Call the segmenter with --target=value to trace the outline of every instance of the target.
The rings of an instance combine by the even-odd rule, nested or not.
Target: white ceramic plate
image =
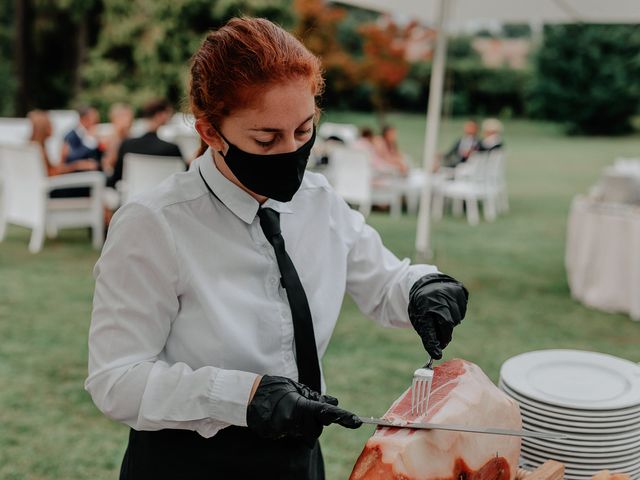
[[[608,470],[611,472],[623,472],[632,475],[632,478],[637,478],[637,474],[640,470],[640,467],[631,467],[623,466],[619,467],[603,468],[595,466],[584,468],[575,468],[565,464],[565,478],[568,476],[587,476],[590,478],[598,472],[604,470]],[[523,457],[526,463],[534,469],[544,464],[547,459],[544,460],[540,458],[529,458]]]
[[[559,423],[554,419],[542,418],[531,415],[523,411],[521,411],[522,418],[524,423],[536,425],[543,427],[548,427],[568,433],[574,433],[590,435],[604,435],[608,434],[612,435],[621,434],[625,432],[635,430],[640,436],[640,422],[635,421],[629,424],[616,427],[598,428],[594,428],[590,426],[583,427],[576,424],[568,425]]]
[[[586,463],[579,460],[565,460],[561,462],[568,468],[576,470],[586,470],[595,471],[605,469],[614,470],[633,469],[640,468],[640,459],[636,458],[631,460],[625,460],[618,462],[613,460],[608,462],[598,462]],[[550,454],[544,453],[541,454],[533,451],[522,449],[521,454],[522,458],[535,460],[538,461],[546,461],[550,459],[555,459]]]
[[[591,478],[595,472],[583,472],[575,471],[571,469],[565,469],[564,480],[591,480]],[[529,470],[533,470],[538,467],[544,463],[543,461],[537,461],[522,459],[521,464],[521,468]],[[623,473],[629,474],[633,480],[638,480],[640,477],[640,468],[634,469],[627,470]]]
[[[564,478],[566,480],[591,480],[592,476],[593,475],[573,475],[565,473]],[[615,472],[618,473],[625,473],[629,474],[632,479],[633,480],[639,480],[640,470],[636,470],[638,471],[622,472]]]
[[[519,463],[519,468],[523,468],[527,470],[532,470],[540,466],[545,462],[550,459],[545,457],[539,458],[526,458],[521,455]],[[579,476],[587,474],[579,470],[570,469],[573,471],[569,472],[565,468],[565,479],[568,475]],[[631,473],[637,470],[640,474],[640,467],[626,469],[625,473]],[[607,469],[612,472],[621,470],[615,470]]]
[[[629,452],[640,452],[640,438],[635,440],[630,440],[626,443],[620,445],[594,444],[586,446],[571,444],[564,444],[553,441],[550,439],[541,439],[530,437],[522,439],[524,443],[534,445],[540,448],[544,448],[553,451],[564,452],[578,456],[599,457],[614,455]]]
[[[593,429],[626,427],[634,425],[638,428],[640,428],[640,418],[630,418],[619,420],[606,422],[606,421],[595,422],[579,420],[572,417],[559,417],[548,415],[547,413],[522,404],[520,404],[520,409],[523,415],[540,420],[546,420],[554,424]]]
[[[560,407],[548,404],[536,399],[532,399],[522,395],[512,389],[500,377],[499,387],[507,394],[521,403],[525,403],[539,409],[559,414],[583,419],[596,418],[617,419],[631,417],[636,418],[640,416],[640,406],[631,407],[623,409],[607,410],[584,410],[572,409],[565,407]]]
[[[620,456],[598,457],[581,457],[556,451],[548,451],[544,449],[538,449],[531,445],[522,445],[522,451],[562,462],[568,464],[584,465],[585,467],[594,466],[602,467],[603,469],[608,468],[612,465],[620,465],[630,463],[638,462],[640,467],[640,462],[637,451]]]
[[[500,375],[511,389],[525,396],[553,405],[581,410],[613,410],[640,406],[640,366],[630,361],[602,353],[574,350],[544,350],[524,353],[511,358],[502,365]]]
[[[603,446],[626,445],[636,441],[640,435],[639,431],[630,431],[623,434],[615,435],[580,434],[576,433],[569,433],[569,438],[559,439],[549,439],[550,444],[578,445],[594,447]],[[557,433],[566,433],[552,427],[542,427],[532,424],[523,423],[523,429],[536,432]]]
[[[586,428],[591,428],[596,429],[601,428],[622,427],[634,424],[640,426],[640,415],[636,417],[627,417],[610,421],[605,417],[597,417],[598,420],[579,417],[565,416],[564,417],[560,414],[552,414],[546,411],[541,410],[527,404],[519,402],[521,413],[529,417],[550,421],[550,423],[555,423],[559,425],[563,425]]]
[[[591,480],[592,476],[593,475],[573,475],[565,473],[564,478],[564,480]],[[622,473],[626,473],[630,476],[632,480],[640,480],[640,469],[639,471],[631,472],[623,472]],[[615,472],[617,473],[621,473],[621,472]]]
[[[567,471],[571,470],[573,474],[589,473],[593,474],[601,470],[607,469],[613,471],[623,471],[623,472],[640,469],[640,460],[637,459],[633,461],[616,463],[617,462],[612,462],[600,464],[588,464],[565,461],[561,462],[564,464]],[[530,460],[541,464],[548,460],[554,458],[547,455],[538,455],[522,449],[521,453],[521,457],[526,460]]]

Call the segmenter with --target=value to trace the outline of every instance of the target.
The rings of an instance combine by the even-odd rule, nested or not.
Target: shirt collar
[[[197,166],[200,170],[206,182],[221,202],[233,213],[247,224],[251,224],[256,217],[260,204],[246,192],[222,175],[216,166],[213,160],[210,147],[197,161]],[[280,213],[292,213],[290,202],[284,203],[272,199],[269,199],[261,206],[271,208]]]

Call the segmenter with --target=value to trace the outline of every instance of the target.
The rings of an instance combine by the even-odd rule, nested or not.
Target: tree
[[[14,27],[12,20],[14,17],[14,4],[13,0],[0,0],[0,116],[8,116],[14,113],[15,92],[17,85],[14,68],[12,60],[13,54],[11,46],[13,45],[12,38],[14,38]]]
[[[285,0],[246,0],[242,1],[222,0],[104,0],[104,11],[102,15],[102,25],[96,46],[91,50],[88,60],[83,69],[83,77],[86,87],[81,95],[82,99],[100,107],[103,111],[115,101],[127,102],[138,108],[152,97],[166,97],[176,105],[183,103],[186,96],[190,57],[199,47],[209,29],[220,27],[231,17],[241,15],[263,16],[282,24],[290,23],[291,19]]]
[[[417,26],[411,23],[401,28],[388,17],[382,22],[369,23],[359,27],[364,39],[363,51],[364,57],[361,65],[362,71],[361,77],[371,84],[373,89],[372,102],[377,111],[379,122],[384,124],[384,116],[388,107],[388,99],[393,89],[400,85],[410,71],[410,64],[406,58],[407,41],[410,37],[412,29]]]
[[[326,88],[323,97],[323,103],[333,105],[340,105],[340,97],[347,96],[358,80],[358,66],[353,57],[346,52],[339,40],[340,34],[340,26],[346,15],[346,10],[329,5],[322,0],[294,0],[294,9],[296,13],[296,23],[292,32],[296,37],[300,39],[309,50],[321,59],[324,71]]]
[[[546,26],[544,40],[535,61],[536,69],[531,98],[531,114],[566,123],[569,133],[604,134],[620,134],[631,130],[630,118],[639,111],[640,97],[640,28],[635,26],[587,25]]]
[[[101,5],[99,0],[15,0],[12,18],[14,19],[13,64],[17,82],[16,101],[16,114],[23,115],[32,108],[57,108],[66,106],[78,92],[81,86],[79,68],[91,43],[95,41],[95,35]]]

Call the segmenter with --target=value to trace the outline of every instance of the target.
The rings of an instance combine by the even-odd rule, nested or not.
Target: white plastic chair
[[[7,207],[6,209],[7,200],[5,194],[2,162],[0,157],[0,242],[3,240],[5,234],[7,222]],[[0,151],[0,156],[3,154]]]
[[[491,158],[490,169],[490,179],[489,179],[496,191],[496,209],[497,213],[505,213],[509,211],[508,193],[506,175],[506,156],[503,149],[499,149],[489,153]]]
[[[60,158],[62,149],[64,136],[70,131],[77,126],[79,119],[78,111],[73,110],[48,110],[48,116],[52,125],[52,134],[47,141],[46,147],[51,165],[59,165],[61,158]]]
[[[175,135],[173,141],[179,148],[183,158],[190,163],[195,157],[201,145],[201,140],[196,131],[187,133],[185,132],[180,132]]]
[[[500,170],[503,157],[501,152],[484,153],[473,154],[463,165],[456,168],[455,178],[438,184],[434,187],[433,210],[434,217],[437,221],[442,218],[445,201],[449,198],[452,202],[452,208],[454,215],[461,215],[463,208],[463,201],[466,206],[467,219],[470,225],[477,225],[480,219],[479,212],[479,203],[482,202],[483,206],[484,216],[487,221],[492,221],[496,218],[498,209],[497,205],[503,188],[506,193],[506,186],[502,187],[500,183]],[[501,206],[503,206],[504,198],[501,199]]]
[[[352,124],[335,123],[329,122],[323,122],[318,129],[318,137],[321,139],[326,140],[333,136],[341,139],[346,145],[353,143],[359,136],[359,131],[357,126]]]
[[[4,222],[0,219],[0,240],[2,240],[6,224],[15,224],[32,230],[28,249],[33,253],[39,252],[42,248],[45,236],[55,237],[59,229],[66,228],[87,226],[92,228],[92,245],[98,249],[102,246],[104,235],[104,221],[102,200],[105,178],[101,172],[83,172],[66,174],[47,178],[39,147],[35,144],[28,143],[20,145],[0,145],[0,176],[3,180],[3,199],[0,217],[4,217]],[[50,192],[56,188],[90,187],[90,196],[75,198],[49,198]]]
[[[174,116],[169,124],[161,126],[158,130],[158,135],[160,139],[176,144],[180,150],[182,157],[190,163],[194,159],[196,154],[200,147],[201,143],[200,137],[192,124],[187,123],[191,120],[179,113],[179,117]]]
[[[31,125],[29,120],[25,118],[1,117],[0,120],[0,144],[23,144],[29,140],[31,133]]]
[[[124,203],[134,196],[149,191],[173,174],[185,171],[185,163],[180,157],[160,156],[129,153],[124,156],[123,163],[123,171],[122,180],[115,186],[120,193],[121,203]]]
[[[393,184],[382,187],[373,188],[373,173],[370,159],[366,151],[362,149],[340,146],[332,150],[330,161],[330,178],[336,191],[347,203],[358,206],[361,213],[366,216],[370,213],[372,205],[389,205],[391,216],[397,216],[401,214],[402,191]]]
[[[95,130],[95,135],[100,139],[106,138],[110,137],[115,134],[115,127],[112,123],[108,122],[104,122],[96,125]]]
[[[77,110],[49,110],[48,113],[49,118],[52,124],[53,132],[53,136],[63,136],[76,126],[79,120],[79,116]]]

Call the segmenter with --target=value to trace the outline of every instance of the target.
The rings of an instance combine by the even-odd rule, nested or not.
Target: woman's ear
[[[195,121],[195,128],[198,133],[203,141],[216,152],[225,150],[225,144],[216,130],[206,119],[200,118]]]

